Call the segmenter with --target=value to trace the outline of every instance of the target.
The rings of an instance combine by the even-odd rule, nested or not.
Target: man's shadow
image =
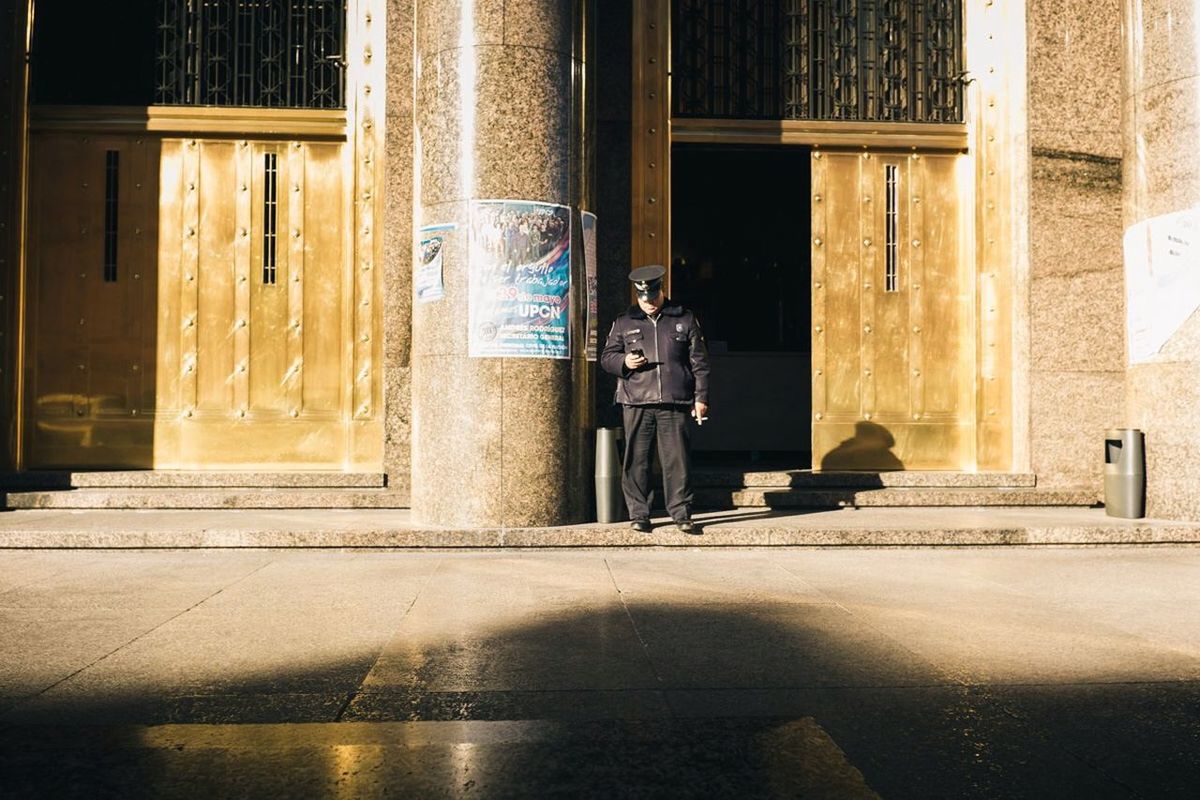
[[[855,424],[855,436],[845,440],[824,456],[821,462],[821,471],[852,471],[856,470],[885,471],[904,470],[904,464],[891,450],[895,445],[895,437],[884,427],[873,422],[861,421]]]

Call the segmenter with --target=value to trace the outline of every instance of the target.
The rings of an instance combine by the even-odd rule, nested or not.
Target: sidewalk
[[[605,525],[595,523],[547,528],[499,528],[449,529],[416,524],[407,510],[365,509],[258,510],[31,510],[0,513],[0,548],[193,548],[216,547],[438,548],[649,547],[873,546],[1135,544],[1200,543],[1200,523],[1121,519],[1107,516],[1103,509],[1057,508],[942,508],[870,508],[792,512],[746,509],[698,514],[703,536],[680,535],[665,517],[657,520],[653,534],[636,534],[626,523]]]
[[[1200,547],[1152,547],[869,549],[641,549],[312,551],[308,550],[0,551],[0,792],[5,798],[194,797],[598,797],[1039,798],[1194,797],[1200,772]]]

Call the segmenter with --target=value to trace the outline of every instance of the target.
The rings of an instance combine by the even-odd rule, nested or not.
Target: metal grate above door
[[[673,0],[672,35],[673,114],[678,117],[714,118],[830,120],[937,123],[963,122],[963,5],[961,0]]]

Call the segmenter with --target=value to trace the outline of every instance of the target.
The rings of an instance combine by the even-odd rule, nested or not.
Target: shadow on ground
[[[408,631],[404,623],[382,653],[351,654],[342,662],[272,674],[196,676],[171,689],[125,680],[122,689],[71,692],[71,685],[12,703],[0,726],[0,772],[4,797],[402,796],[563,797],[954,797],[1191,797],[1200,778],[1200,685],[1194,683],[974,686],[957,680],[830,604],[682,605],[633,604],[595,609],[549,608],[533,622],[457,636],[452,629]]]

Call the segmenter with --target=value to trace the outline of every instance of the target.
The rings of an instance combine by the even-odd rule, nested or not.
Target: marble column
[[[416,189],[418,226],[456,224],[443,236],[445,299],[412,305],[412,510],[417,521],[459,527],[518,527],[568,524],[583,521],[591,505],[592,364],[584,359],[585,280],[578,210],[593,210],[590,156],[593,127],[586,46],[594,0],[416,0]],[[487,199],[529,200],[572,206],[571,359],[470,357],[468,353],[469,201]]]
[[[1195,296],[1196,277],[1172,285],[1155,284],[1174,271],[1176,258],[1193,277],[1200,263],[1200,123],[1200,0],[1125,0],[1124,215],[1127,301],[1130,316],[1127,406],[1129,423],[1146,433],[1147,514],[1151,517],[1200,520],[1200,299]],[[1153,320],[1154,335],[1146,336],[1145,320]],[[1147,280],[1148,266],[1158,272],[1155,280]]]

